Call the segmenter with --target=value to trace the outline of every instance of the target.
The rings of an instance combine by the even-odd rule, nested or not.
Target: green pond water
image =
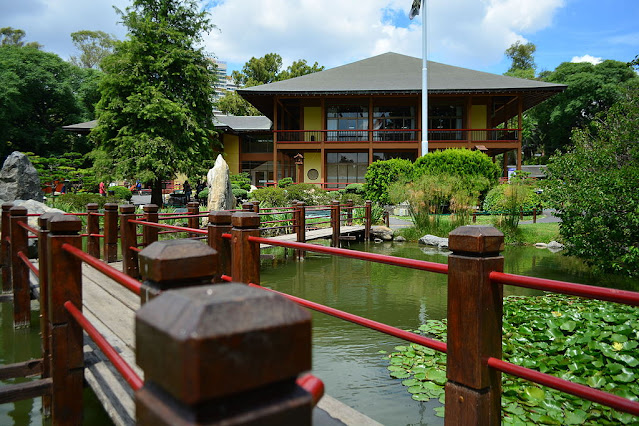
[[[262,285],[403,329],[416,329],[425,319],[440,319],[446,317],[446,276],[438,274],[349,259],[309,253],[304,261],[296,262],[281,249],[271,249],[272,258],[262,260]],[[444,420],[434,417],[432,408],[440,403],[414,401],[399,380],[390,377],[386,368],[388,364],[380,350],[390,351],[404,341],[329,316],[313,312],[313,373],[324,381],[327,393],[381,423],[389,425],[442,424]],[[639,282],[615,277],[594,275],[580,261],[532,247],[507,247],[505,251],[505,272],[639,291]],[[14,330],[12,324],[12,307],[4,302],[0,307],[0,365],[40,357],[38,311],[33,311],[31,328]],[[411,243],[357,244],[347,246],[353,249],[441,263],[447,263],[446,254]],[[47,425],[51,422],[42,419],[40,398],[0,406],[0,425]],[[109,424],[108,419],[91,392],[85,392],[85,425]],[[539,292],[506,286],[503,294],[531,295]],[[11,379],[0,384],[17,383]]]

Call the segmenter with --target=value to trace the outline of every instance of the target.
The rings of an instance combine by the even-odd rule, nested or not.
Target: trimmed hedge
[[[366,197],[370,200],[383,204],[391,204],[389,197],[388,190],[391,184],[402,179],[410,179],[413,174],[413,164],[410,160],[402,159],[392,159],[384,161],[377,161],[370,164],[366,172],[365,177],[366,182],[365,187]]]
[[[493,162],[489,156],[479,151],[472,151],[462,148],[456,148],[437,151],[421,157],[415,161],[414,166],[415,178],[424,174],[445,174],[461,176],[469,176],[478,175],[486,177],[492,183],[497,183],[501,173],[499,166]]]

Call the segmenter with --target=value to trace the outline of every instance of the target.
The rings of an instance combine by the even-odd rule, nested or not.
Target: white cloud
[[[576,56],[571,59],[571,62],[574,63],[587,62],[596,65],[602,62],[602,58],[600,57],[595,57],[587,54],[585,55],[580,57]]]
[[[296,59],[306,59],[310,62],[317,61],[322,65],[332,67],[389,51],[421,57],[421,27],[423,12],[412,22],[406,18],[411,2],[407,0],[369,0],[365,2],[344,0],[225,0],[218,2],[210,9],[213,21],[220,29],[206,38],[206,47],[219,58],[230,63],[243,64],[253,56],[258,57],[271,52],[280,53],[286,66]],[[497,63],[502,60],[504,50],[517,40],[526,41],[524,34],[531,34],[550,25],[555,12],[564,5],[564,0],[430,0],[428,4],[428,17],[429,59],[460,66],[479,67]]]

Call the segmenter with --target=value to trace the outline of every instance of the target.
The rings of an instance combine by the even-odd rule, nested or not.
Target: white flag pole
[[[428,18],[426,0],[422,0],[422,8],[423,12],[422,17],[422,63],[423,61],[422,70],[422,105],[421,109],[422,113],[422,121],[421,125],[422,131],[422,136],[421,149],[422,155],[428,154],[428,99],[427,60],[428,55],[427,34],[427,16]]]

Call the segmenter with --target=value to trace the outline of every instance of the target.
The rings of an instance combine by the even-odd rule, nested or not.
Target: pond
[[[324,255],[309,254],[303,262],[295,262],[291,256],[285,257],[282,249],[272,249],[275,258],[262,260],[262,284],[275,289],[358,315],[404,329],[416,329],[425,319],[440,319],[446,316],[446,276],[432,273]],[[381,423],[391,425],[422,424],[443,424],[442,419],[434,417],[432,407],[438,405],[437,401],[422,403],[414,401],[398,380],[390,377],[387,370],[387,361],[379,350],[389,351],[404,341],[322,314],[313,313],[313,373],[324,381],[327,393]],[[578,260],[531,247],[507,247],[505,251],[505,272],[635,290],[639,290],[639,282],[606,276],[595,276]],[[31,312],[34,320],[30,329],[14,330],[12,324],[12,310],[9,304],[0,304],[0,365],[40,357],[38,312]],[[411,243],[368,244],[359,243],[349,245],[353,249],[443,263],[447,261],[446,254]],[[18,402],[17,404],[0,404],[0,424],[32,425],[49,424],[40,415],[40,398]],[[109,424],[108,418],[89,391],[85,396],[85,424]],[[535,290],[521,289],[506,286],[504,294],[538,294]],[[9,384],[15,381],[7,381],[0,384]]]
[[[403,329],[415,329],[427,319],[440,319],[446,317],[447,276],[427,272],[325,255],[311,254],[302,262],[295,262],[292,257],[284,258],[282,249],[273,249],[274,260],[263,260],[262,284],[277,290]],[[380,350],[391,352],[396,345],[405,344],[402,340],[313,311],[313,373],[324,381],[327,393],[381,423],[390,425],[427,424],[443,424],[443,420],[434,416],[433,407],[439,405],[438,401],[424,402],[414,401],[399,380],[391,378],[387,370],[388,362]],[[639,283],[615,277],[593,275],[579,260],[532,247],[509,247],[505,251],[505,272],[567,281],[635,290],[639,289]],[[411,243],[392,243],[370,244],[357,243],[349,246],[353,249],[447,264],[447,256],[441,252]],[[542,293],[534,290],[505,286],[504,295],[529,295]]]

